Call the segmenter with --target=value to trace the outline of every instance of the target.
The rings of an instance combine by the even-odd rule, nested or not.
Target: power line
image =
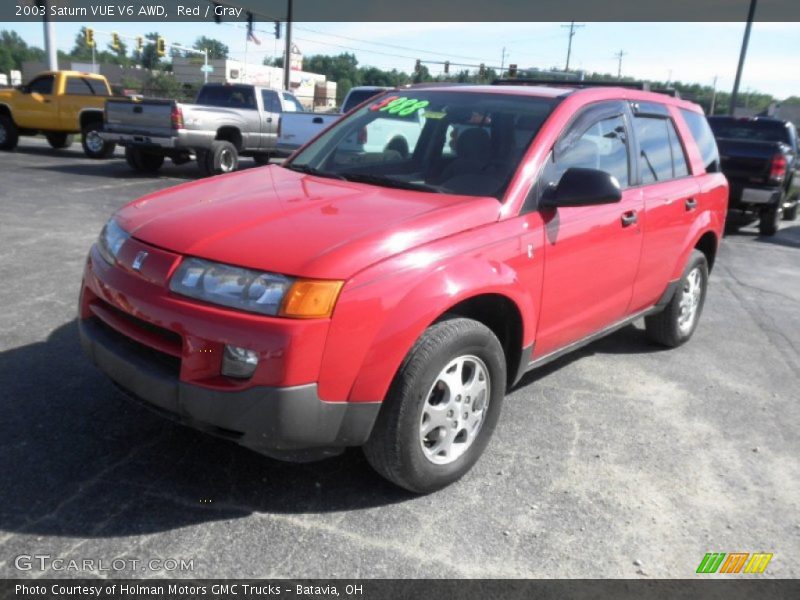
[[[576,33],[576,29],[585,27],[585,25],[583,24],[576,25],[574,21],[571,21],[569,25],[561,25],[562,28],[570,27],[569,28],[568,46],[567,53],[565,71],[569,71],[569,66],[571,53],[572,39]]]

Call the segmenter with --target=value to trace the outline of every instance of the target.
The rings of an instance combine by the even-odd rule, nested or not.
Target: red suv
[[[332,455],[349,446],[361,446],[373,467],[394,483],[421,494],[443,487],[466,473],[485,449],[499,417],[504,394],[527,371],[643,316],[648,335],[657,343],[676,347],[689,339],[697,325],[726,215],[727,183],[721,172],[714,139],[699,106],[669,96],[629,89],[499,86],[415,87],[390,91],[361,105],[294,154],[286,163],[197,181],[151,194],[120,209],[104,228],[87,259],[80,303],[80,329],[84,347],[98,366],[130,396],[176,420],[274,457],[301,461]],[[346,142],[354,136],[368,137],[372,149],[389,132],[381,153]]]

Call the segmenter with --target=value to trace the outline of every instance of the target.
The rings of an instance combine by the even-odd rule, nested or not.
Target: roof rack
[[[600,80],[578,80],[556,79],[520,78],[498,78],[493,81],[491,85],[522,85],[545,86],[573,87],[577,88],[592,87],[622,87],[650,91],[650,83],[640,81],[632,82]]]

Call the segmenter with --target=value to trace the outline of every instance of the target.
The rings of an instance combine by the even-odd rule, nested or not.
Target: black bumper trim
[[[182,382],[165,366],[150,360],[123,344],[101,326],[90,319],[79,321],[81,343],[95,364],[130,397],[165,416],[194,428],[235,441],[239,444],[266,455],[286,460],[306,461],[322,458],[340,453],[345,447],[362,445],[368,439],[380,408],[381,402],[357,403],[323,401],[319,398],[316,383],[292,387],[256,387],[242,391],[228,392],[214,390]]]

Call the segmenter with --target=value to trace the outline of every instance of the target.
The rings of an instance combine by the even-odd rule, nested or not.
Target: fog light
[[[258,364],[258,354],[254,351],[241,347],[226,345],[224,351],[221,371],[223,375],[230,377],[246,379],[252,376]]]

